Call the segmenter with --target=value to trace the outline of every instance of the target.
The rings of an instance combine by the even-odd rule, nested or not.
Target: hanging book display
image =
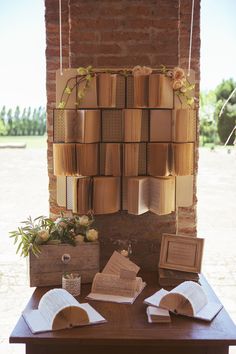
[[[54,111],[53,134],[53,152],[54,174],[57,178],[57,204],[81,215],[91,209],[97,214],[108,214],[125,210],[130,214],[139,215],[149,211],[159,215],[165,215],[175,211],[176,207],[192,205],[194,167],[195,167],[196,117],[192,94],[194,86],[186,77],[184,71],[179,68],[170,70],[166,68],[154,69],[139,66],[132,69],[111,69],[107,70],[87,68],[65,69],[62,75],[58,71],[56,77],[56,103],[57,107]]]

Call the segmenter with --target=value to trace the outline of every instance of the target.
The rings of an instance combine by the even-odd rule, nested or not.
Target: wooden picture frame
[[[179,235],[167,234],[163,234],[162,237],[159,264],[160,268],[170,269],[188,272],[197,273],[201,272],[201,267],[203,251],[204,239],[200,238],[190,237]]]

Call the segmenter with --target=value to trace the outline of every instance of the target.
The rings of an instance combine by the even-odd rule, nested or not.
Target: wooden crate
[[[31,287],[42,286],[48,286],[61,285],[62,281],[62,274],[65,272],[78,272],[81,276],[82,283],[88,283],[92,282],[94,276],[99,270],[99,261],[100,257],[99,250],[99,242],[83,242],[74,247],[70,245],[60,244],[62,245],[45,245],[41,246],[41,252],[38,258],[30,253],[29,260],[29,281]],[[68,264],[64,264],[61,257],[65,254],[69,254],[71,258]]]

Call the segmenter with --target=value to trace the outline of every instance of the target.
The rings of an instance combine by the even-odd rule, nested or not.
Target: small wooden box
[[[83,242],[74,247],[74,246],[64,244],[56,245],[45,245],[41,246],[41,252],[39,257],[35,257],[31,252],[29,256],[29,279],[31,287],[42,286],[48,286],[61,285],[62,281],[62,276],[64,272],[76,272],[80,274],[82,283],[88,283],[92,282],[94,276],[100,269],[99,260],[100,262],[99,242]],[[71,256],[68,264],[64,264],[61,257],[66,254]]]

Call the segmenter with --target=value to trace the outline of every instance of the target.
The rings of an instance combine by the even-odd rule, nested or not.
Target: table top
[[[51,332],[36,334],[32,333],[21,315],[10,337],[10,343],[54,344],[65,343],[76,343],[92,345],[148,345],[176,345],[195,344],[199,345],[204,344],[219,344],[236,345],[236,328],[224,307],[210,323],[203,321],[171,314],[171,323],[157,324],[150,324],[147,322],[146,309],[147,305],[142,302],[145,298],[151,295],[159,289],[156,271],[141,274],[144,281],[148,284],[136,300],[133,305],[93,301],[88,301],[108,322],[106,323]],[[40,299],[44,293],[51,289],[48,287],[36,288],[27,306],[27,309],[36,309]],[[203,276],[201,276],[200,281],[209,298],[215,301],[219,301],[212,289]],[[82,285],[82,286],[82,293],[77,299],[81,302],[86,302],[85,298],[91,290],[91,284]]]

